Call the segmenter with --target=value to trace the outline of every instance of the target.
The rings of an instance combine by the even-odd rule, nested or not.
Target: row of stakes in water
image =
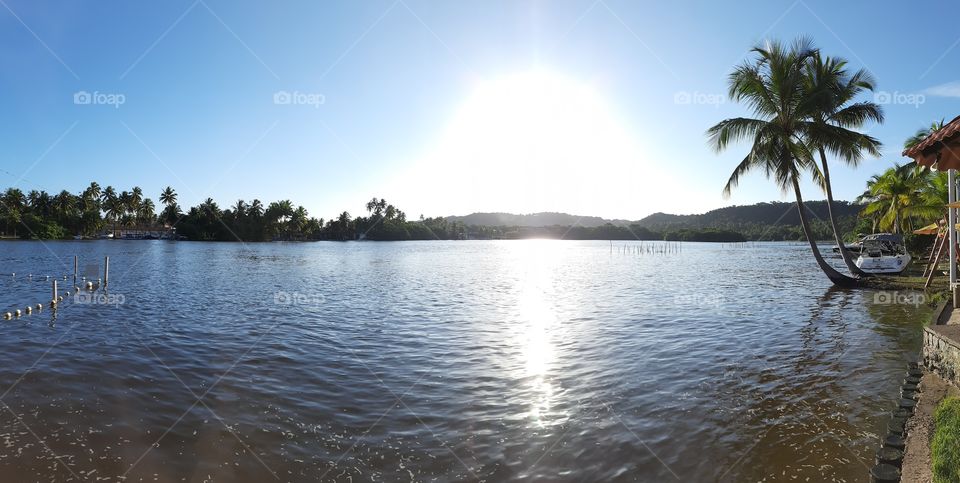
[[[16,309],[4,313],[3,316],[4,320],[9,320],[20,317],[24,315],[31,315],[34,311],[38,312],[42,311],[44,307],[40,302],[34,305],[28,305],[22,309]],[[50,301],[50,306],[55,308],[59,302],[63,302],[65,297],[64,294],[67,296],[71,295],[70,290],[58,295]],[[85,286],[86,290],[91,291],[100,286],[100,280],[98,280],[96,285],[91,281],[85,281]],[[73,294],[80,292],[80,287],[74,286]],[[68,276],[64,276],[63,279],[66,280]]]
[[[616,247],[618,254],[636,254],[640,255],[647,254],[658,254],[662,255],[671,254],[677,254],[682,252],[682,246],[680,242],[665,241],[660,243],[654,242],[652,243],[626,244]],[[611,253],[615,247],[612,241],[610,247]]]
[[[898,407],[893,413],[888,428],[888,435],[884,438],[882,447],[877,451],[876,464],[871,470],[871,481],[879,483],[891,483],[900,481],[907,434],[906,422],[913,414],[919,395],[919,386],[923,372],[919,365],[915,362],[910,364],[907,374],[902,386]]]

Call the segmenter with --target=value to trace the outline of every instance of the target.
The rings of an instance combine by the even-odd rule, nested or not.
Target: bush
[[[951,397],[944,400],[938,407],[934,416],[935,432],[931,448],[932,456],[932,470],[935,483],[960,483],[960,398]]]
[[[917,235],[910,233],[904,235],[904,244],[908,252],[916,256],[924,256],[930,249],[937,237],[934,235]]]

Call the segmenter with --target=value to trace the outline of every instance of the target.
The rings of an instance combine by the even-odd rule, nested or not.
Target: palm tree
[[[934,174],[928,171],[915,169],[908,165],[896,165],[879,175],[875,175],[867,182],[867,190],[858,198],[858,202],[866,202],[867,206],[863,209],[862,214],[873,219],[875,229],[897,233],[903,233],[913,229],[916,224],[938,219],[944,210],[946,188],[947,184],[940,173]]]
[[[259,218],[263,216],[264,210],[262,203],[259,199],[254,199],[251,203],[247,211],[249,215],[255,218]]]
[[[233,211],[237,219],[242,219],[246,216],[247,206],[243,199],[239,199],[233,207]]]
[[[167,204],[163,211],[161,215],[162,221],[167,225],[171,227],[175,226],[179,220],[182,216],[182,211],[179,205],[175,202],[171,203],[172,204]]]
[[[367,202],[366,207],[367,211],[378,217],[381,213],[382,209],[380,207],[380,201],[375,197],[370,200],[372,201]]]
[[[3,205],[5,209],[5,231],[9,229],[9,225],[12,224],[15,238],[17,235],[17,227],[22,221],[22,216],[27,204],[27,199],[21,190],[16,188],[8,188],[2,197]]]
[[[288,223],[295,233],[301,234],[308,220],[308,213],[306,209],[302,206],[298,206],[296,210],[293,211]]]
[[[136,216],[138,225],[153,225],[156,219],[154,202],[148,198],[143,201],[140,205]]]
[[[920,129],[912,136],[907,139],[904,143],[904,149],[908,149],[920,143],[930,135],[944,127],[944,121],[942,118],[941,120],[932,122],[929,127]]]
[[[753,111],[756,118],[733,118],[724,120],[708,130],[709,142],[717,152],[724,150],[733,142],[744,140],[753,141],[750,151],[734,170],[722,192],[727,197],[737,185],[741,176],[752,170],[762,170],[768,177],[772,177],[779,188],[786,193],[792,186],[795,196],[801,225],[815,259],[822,271],[835,285],[854,286],[857,280],[839,273],[825,261],[811,233],[799,184],[802,171],[812,171],[817,178],[819,173],[806,138],[812,126],[807,120],[812,113],[806,97],[805,80],[805,65],[817,52],[807,39],[798,39],[790,48],[777,41],[751,49],[757,56],[756,60],[739,65],[729,77],[729,95],[733,100],[747,104]]]
[[[118,206],[117,207],[119,211],[118,215],[119,215],[121,221],[121,225],[126,226],[130,224],[131,218],[129,215],[135,211],[135,209],[132,200],[132,196],[130,192],[124,191],[119,194],[116,202]]]
[[[214,220],[219,218],[221,214],[221,210],[217,204],[213,199],[208,197],[200,206],[200,210],[207,216],[211,219]]]
[[[843,262],[852,273],[858,276],[869,276],[856,266],[840,235],[833,209],[833,196],[826,150],[849,166],[856,167],[862,158],[864,151],[874,156],[879,156],[881,143],[877,139],[851,130],[861,127],[869,119],[880,124],[883,120],[882,108],[873,102],[852,102],[863,91],[873,91],[875,83],[867,71],[861,69],[851,75],[846,71],[846,60],[821,56],[816,52],[806,65],[806,100],[810,103],[811,119],[807,136],[813,149],[819,153],[823,177],[823,186],[827,199],[828,216]]]
[[[122,213],[123,209],[121,205],[119,197],[113,187],[108,185],[102,192],[101,197],[101,207],[104,211],[105,218],[112,223],[112,230],[115,235],[117,222]]]
[[[161,192],[159,198],[160,202],[167,206],[174,204],[177,200],[177,194],[172,187],[168,186]]]

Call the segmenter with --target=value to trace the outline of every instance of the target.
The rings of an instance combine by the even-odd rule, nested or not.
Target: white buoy
[[[31,306],[27,306],[25,309],[25,313],[28,315],[30,315],[32,313],[32,309],[33,310]]]
[[[20,309],[16,309],[14,313],[16,317],[20,317],[21,315],[22,314]]]
[[[36,305],[36,309],[37,311],[41,311],[43,309],[43,305],[39,303],[37,304]]]
[[[12,318],[12,314],[10,312],[6,312],[4,315],[4,319],[6,320],[10,320]]]

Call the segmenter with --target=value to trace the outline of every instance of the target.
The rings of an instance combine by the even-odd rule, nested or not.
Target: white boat
[[[867,235],[861,240],[862,247],[859,256],[856,261],[856,266],[865,272],[875,274],[899,274],[907,267],[911,260],[911,256],[904,247],[902,235],[886,233]]]

